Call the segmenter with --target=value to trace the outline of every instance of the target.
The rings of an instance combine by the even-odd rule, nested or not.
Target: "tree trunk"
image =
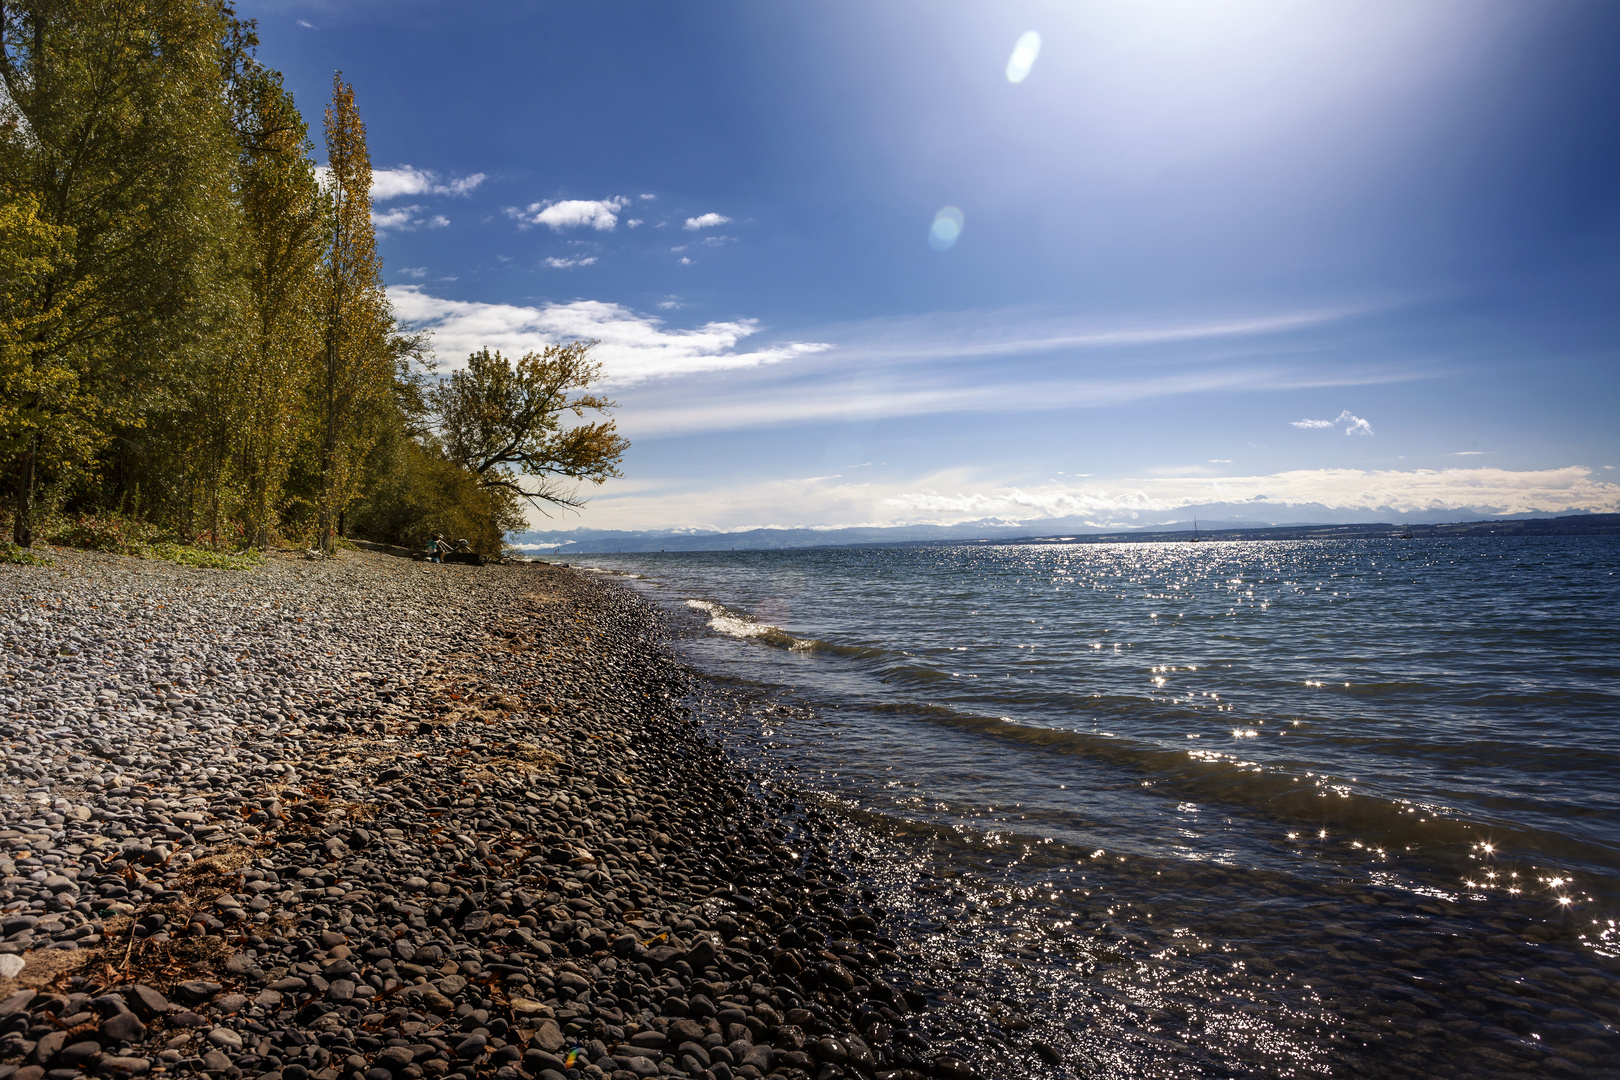
[[[31,547],[33,537],[32,528],[33,494],[38,443],[37,433],[31,440],[20,461],[15,493],[13,524],[13,542],[25,549]]]

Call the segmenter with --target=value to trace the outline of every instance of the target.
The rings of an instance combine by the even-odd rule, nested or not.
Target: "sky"
[[[636,530],[1066,521],[1103,527],[1162,524],[1209,511],[1273,522],[1620,510],[1620,64],[1620,6],[1605,2],[1465,0],[1106,0],[1099,2],[546,3],[257,2],[238,8],[259,22],[261,60],[283,71],[317,138],[335,70],[353,85],[374,164],[373,209],[390,297],[402,320],[432,333],[441,372],[485,345],[514,356],[555,342],[593,337],[630,451],[582,511],[537,525]]]

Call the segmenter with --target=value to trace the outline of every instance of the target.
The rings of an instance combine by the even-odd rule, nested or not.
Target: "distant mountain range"
[[[1189,539],[1194,531],[1193,521],[1156,523],[1138,528],[1109,527],[1067,518],[1030,523],[982,521],[943,526],[925,525],[823,529],[799,528],[764,528],[733,532],[698,530],[615,531],[583,529],[527,532],[514,537],[514,546],[532,554],[674,551],[754,550],[832,546],[854,546],[908,543],[961,543],[1148,542]],[[1521,515],[1462,522],[1438,520],[1441,513],[1395,517],[1390,523],[1324,520],[1275,523],[1198,517],[1197,534],[1212,540],[1240,540],[1386,537],[1408,530],[1417,538],[1443,536],[1620,534],[1620,514],[1577,514],[1549,517]],[[1324,517],[1348,517],[1323,507]]]

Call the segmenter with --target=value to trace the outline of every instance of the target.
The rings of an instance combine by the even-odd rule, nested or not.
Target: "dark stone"
[[[668,1026],[667,1033],[668,1042],[678,1044],[682,1042],[700,1042],[707,1033],[703,1026],[689,1019],[682,1018],[674,1021]]]
[[[144,1040],[146,1033],[146,1026],[134,1012],[117,1013],[103,1021],[99,1027],[99,1034],[104,1041],[111,1043],[134,1043]]]
[[[56,1063],[60,1066],[70,1068],[85,1069],[96,1059],[102,1055],[102,1046],[97,1041],[82,1041],[67,1045],[57,1054]]]
[[[219,984],[201,980],[192,980],[179,984],[175,989],[176,996],[181,1003],[192,1006],[204,1004],[220,992],[221,988]]]
[[[1032,1048],[1040,1060],[1046,1064],[1054,1066],[1061,1064],[1063,1059],[1061,1053],[1054,1047],[1044,1041],[1037,1041],[1032,1044]]]
[[[409,1047],[391,1046],[380,1052],[375,1059],[375,1066],[388,1069],[391,1073],[397,1072],[413,1062],[414,1056]]]
[[[37,991],[30,989],[22,989],[13,994],[0,1003],[0,1016],[9,1016],[25,1010],[37,995]]]

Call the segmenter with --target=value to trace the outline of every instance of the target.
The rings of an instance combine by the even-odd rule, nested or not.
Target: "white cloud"
[[[734,237],[726,236],[717,236],[711,235],[703,239],[703,242],[706,246],[717,247],[723,246],[728,243],[736,241]]]
[[[760,331],[757,321],[749,319],[709,323],[693,329],[669,329],[660,320],[615,304],[586,300],[536,307],[450,300],[429,295],[419,285],[397,285],[388,290],[398,316],[413,328],[432,331],[437,352],[452,367],[459,367],[466,355],[485,346],[515,356],[558,342],[596,338],[600,343],[594,354],[605,363],[609,382],[621,387],[655,378],[709,371],[759,367],[825,351],[832,346],[813,342],[785,342],[739,352],[738,343]]]
[[[627,227],[632,228],[638,227],[644,223],[644,219],[637,219],[633,218],[627,220]]]
[[[296,20],[297,25],[303,28],[310,29],[317,29],[317,27],[313,24],[301,18]]]
[[[398,231],[413,231],[419,228],[441,228],[450,225],[449,219],[441,215],[426,215],[423,207],[418,205],[400,206],[380,212],[374,210],[371,215],[371,221],[378,232]]]
[[[579,258],[568,258],[548,257],[544,260],[544,264],[553,268],[567,268],[577,266],[587,266],[595,264],[598,259],[594,256]]]
[[[1228,464],[1232,463],[1232,459],[1208,459],[1208,463],[1215,464]]]
[[[643,200],[650,201],[655,200],[657,196],[655,194],[647,193],[643,193],[638,197]]]
[[[1368,421],[1353,414],[1345,409],[1339,416],[1332,420],[1320,420],[1308,419],[1290,422],[1293,427],[1304,429],[1327,429],[1344,425],[1346,435],[1361,435],[1370,436],[1374,433]]]
[[[690,217],[685,220],[684,228],[691,231],[695,231],[730,223],[732,219],[726,216],[713,212],[709,212],[695,217]]]
[[[1219,478],[1185,477],[1142,478],[1074,487],[1055,485],[975,491],[912,490],[883,500],[901,515],[931,520],[965,521],[988,517],[1027,521],[1058,517],[1098,515],[1116,520],[1124,513],[1175,509],[1203,504],[1260,501],[1273,505],[1309,505],[1370,512],[1463,511],[1488,515],[1620,510],[1620,484],[1594,480],[1591,468],[1572,466],[1558,469],[1518,471],[1488,468],[1424,470],[1293,470],[1265,476]]]
[[[443,182],[435,171],[417,169],[407,164],[391,169],[373,169],[371,195],[374,202],[407,196],[430,195],[467,196],[488,177],[481,172]]]
[[[692,260],[688,257],[683,256],[679,261],[679,265],[692,265]]]
[[[656,304],[657,307],[662,310],[675,310],[684,306],[676,297],[671,297]]]
[[[424,267],[402,267],[397,272],[402,275],[416,279],[420,279],[426,276],[428,270]]]
[[[545,225],[556,231],[577,227],[589,227],[604,231],[615,229],[618,219],[617,214],[628,204],[628,200],[615,197],[601,200],[565,200],[554,202],[534,203],[522,209],[508,208],[507,213],[526,225]]]
[[[1263,508],[1261,520],[1353,519],[1384,520],[1432,510],[1460,520],[1512,513],[1614,512],[1620,509],[1620,484],[1593,480],[1591,468],[1571,468],[1529,471],[1467,469],[1401,471],[1307,470],[1219,480],[1197,477],[1134,479],[1021,487],[999,486],[968,470],[955,469],[903,480],[858,480],[834,475],[722,484],[706,489],[650,477],[607,482],[579,523],[592,528],[702,528],[732,530],[774,526],[815,528],[993,521],[1013,525],[1076,517],[1099,528],[1148,527],[1187,518],[1187,509],[1221,503]],[[621,418],[620,428],[634,441],[638,432]]]

